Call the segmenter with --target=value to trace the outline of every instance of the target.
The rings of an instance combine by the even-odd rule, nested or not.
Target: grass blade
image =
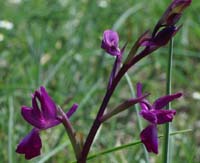
[[[68,142],[66,142],[58,146],[48,153],[46,154],[45,155],[42,159],[37,162],[39,163],[44,163],[45,162],[50,158],[56,154],[60,151],[64,149],[64,148],[71,143]]]
[[[10,97],[8,103],[9,101],[9,114],[8,129],[8,162],[11,163],[13,162],[13,140],[12,142],[13,134],[13,120],[14,110],[13,103],[13,99],[14,98]]]
[[[169,50],[168,66],[167,73],[167,78],[166,89],[166,93],[167,95],[171,94],[171,84],[172,78],[171,80],[172,73],[172,69],[173,53],[173,37],[170,41]],[[170,161],[170,156],[171,158],[169,150],[170,148],[170,138],[169,134],[170,130],[170,123],[166,123],[165,126],[164,144],[163,149],[163,163],[169,163]],[[171,104],[169,103],[166,108],[168,111],[171,107]]]

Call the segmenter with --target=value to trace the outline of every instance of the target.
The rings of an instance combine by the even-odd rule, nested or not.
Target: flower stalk
[[[60,115],[61,116],[58,116],[59,121],[61,121],[65,128],[71,143],[75,154],[77,160],[79,157],[79,155],[81,150],[79,145],[76,139],[76,132],[69,120],[69,119],[62,109],[58,106],[58,111]]]
[[[135,57],[131,58],[129,62],[127,62],[121,67],[116,76],[113,80],[110,86],[107,90],[102,103],[100,107],[97,115],[94,121],[89,133],[83,146],[83,147],[82,151],[78,160],[78,163],[82,163],[86,162],[87,156],[89,152],[91,146],[94,140],[96,134],[98,130],[101,125],[101,118],[103,115],[106,108],[113,93],[118,84],[127,71],[134,65],[142,59],[157,49],[166,44],[167,44],[170,37],[167,37],[164,44],[160,45],[153,44],[153,46],[151,46],[151,42],[146,43],[145,48],[138,54],[133,56]],[[165,36],[166,35],[168,35],[168,33],[161,31],[161,34]],[[174,35],[170,33],[171,34],[169,34],[172,38]],[[150,40],[153,41],[155,40]],[[160,34],[159,32],[158,34]]]

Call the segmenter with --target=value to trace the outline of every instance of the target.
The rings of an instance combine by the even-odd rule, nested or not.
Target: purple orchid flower
[[[101,47],[103,49],[108,53],[113,56],[119,56],[121,55],[121,51],[118,46],[119,46],[119,38],[118,33],[109,29],[107,30],[105,30],[103,34],[103,37]]]
[[[25,158],[27,159],[31,159],[36,156],[40,155],[40,151],[42,146],[42,143],[39,134],[40,131],[43,130],[53,127],[61,123],[59,120],[57,113],[57,107],[53,100],[51,98],[46,91],[44,87],[40,87],[40,89],[35,91],[35,92],[32,96],[32,107],[22,106],[22,108],[21,112],[24,119],[34,127],[30,133],[22,139],[17,147],[16,152],[21,154],[25,154]],[[77,110],[78,106],[77,104],[73,104],[73,105],[66,114],[69,119],[73,113]]]
[[[148,151],[149,152],[153,152],[157,154],[158,152],[158,142],[157,125],[159,124],[163,124],[172,121],[176,113],[176,111],[174,110],[164,110],[163,108],[170,102],[182,96],[182,93],[177,93],[175,94],[163,96],[154,101],[153,105],[152,103],[151,105],[147,99],[142,99],[140,102],[141,112],[140,110],[140,115],[149,122],[152,123],[142,131],[140,135],[141,139],[143,143],[146,147]],[[139,83],[137,85],[137,97],[141,97],[142,95],[142,85],[143,84]]]

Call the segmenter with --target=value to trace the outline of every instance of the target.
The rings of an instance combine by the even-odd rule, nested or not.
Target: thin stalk
[[[68,118],[61,108],[59,107],[58,106],[58,110],[61,115],[60,119],[58,116],[59,119],[63,124],[65,128],[71,143],[75,154],[77,160],[78,160],[80,152],[80,149],[76,139],[76,132],[72,125],[71,124]]]
[[[13,146],[12,148],[13,144],[13,140],[12,142],[13,138],[13,122],[14,110],[13,99],[11,96],[9,99],[9,116],[8,127],[9,125],[8,130],[8,157],[9,155],[8,160],[8,162],[11,163],[13,162],[13,154],[12,150],[13,152]]]
[[[172,69],[173,53],[173,38],[170,40],[169,51],[168,65],[167,72],[167,78],[166,89],[166,93],[167,95],[171,94],[171,85],[172,77],[171,79],[172,73]],[[170,129],[170,123],[166,123],[165,126],[164,142],[163,151],[163,163],[169,163],[170,161],[170,156],[169,152],[170,144],[170,133],[169,135]],[[167,110],[171,109],[171,104],[169,103],[166,107]]]
[[[140,131],[141,132],[143,128],[142,122],[139,114],[139,108],[137,104],[132,107],[136,110],[136,112],[138,127]],[[135,97],[135,92],[130,78],[127,72],[125,75],[125,79],[126,78],[129,88],[130,88],[131,96],[134,97]],[[144,145],[143,144],[143,148],[145,157],[146,163],[149,163],[149,155]]]

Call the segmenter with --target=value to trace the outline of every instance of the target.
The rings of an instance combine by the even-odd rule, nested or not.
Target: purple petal
[[[182,93],[177,93],[175,94],[169,95],[158,98],[153,104],[153,108],[157,110],[162,109],[164,107],[170,102],[182,96]]]
[[[157,129],[156,125],[150,125],[147,127],[141,132],[140,137],[142,142],[145,146],[148,152],[152,152],[156,154],[158,154],[158,140]]]
[[[141,97],[142,95],[142,84],[141,83],[137,83],[137,97]],[[146,104],[145,104],[142,102],[140,102],[140,106],[142,110],[149,110],[149,109]],[[144,103],[150,103],[145,99],[141,100],[146,102]]]
[[[46,91],[44,87],[41,86],[39,91],[37,89],[33,95],[32,102],[32,108],[31,108],[24,106],[22,108],[21,113],[25,120],[35,127],[41,129],[45,129],[50,128],[60,123],[57,119],[57,109],[56,105]],[[39,102],[40,104],[40,105],[38,104]],[[40,106],[41,108],[38,107]]]
[[[49,95],[48,94],[43,86],[40,87],[40,92],[42,99],[40,102],[41,102],[41,107],[43,108],[41,108],[43,112],[43,114],[46,119],[55,118],[56,118],[57,113],[57,109],[56,105]]]
[[[33,128],[31,132],[25,137],[22,139],[17,147],[16,152],[21,154],[25,154],[25,157],[27,160],[32,159],[32,158],[37,156],[40,155],[40,150],[42,146],[42,144],[39,134],[39,130],[34,128]]]
[[[76,104],[73,104],[73,105],[66,114],[69,119],[74,113],[77,109],[78,108],[78,104],[74,103]]]
[[[119,38],[118,33],[109,29],[107,30],[105,30],[103,36],[103,41],[110,46],[118,47]]]
[[[157,119],[156,114],[151,111],[147,110],[141,110],[140,113],[141,116],[148,121],[154,124],[157,124]]]
[[[170,122],[172,121],[176,113],[176,111],[174,110],[156,110],[153,112],[155,112],[157,119],[157,124],[161,124],[165,123]]]
[[[24,119],[32,125],[37,128],[41,129],[45,128],[45,120],[40,113],[37,112],[35,108],[31,108],[24,106],[22,106],[21,111],[21,113]]]

